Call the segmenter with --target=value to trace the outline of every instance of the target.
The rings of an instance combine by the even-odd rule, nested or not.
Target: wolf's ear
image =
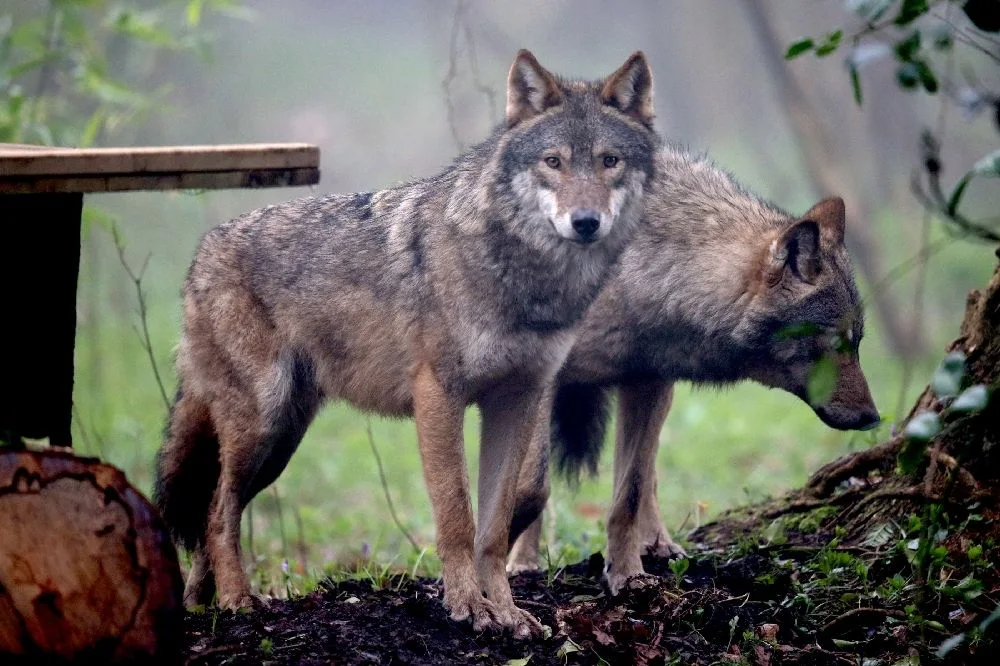
[[[528,50],[522,49],[518,53],[509,72],[507,89],[506,116],[507,127],[511,127],[563,102],[563,94],[554,76],[540,65],[535,57]]]
[[[807,283],[813,283],[819,272],[820,266],[820,226],[812,219],[804,219],[794,223],[772,242],[765,271],[768,284],[772,286],[777,285],[783,277],[786,268],[790,269],[795,276]]]
[[[816,204],[804,215],[802,219],[815,221],[819,226],[824,240],[835,245],[843,244],[844,240],[846,213],[844,200],[839,197],[829,197]]]
[[[605,80],[600,94],[602,102],[613,107],[630,116],[652,129],[652,122],[654,117],[653,96],[653,83],[652,74],[643,52],[637,50],[622,67]]]

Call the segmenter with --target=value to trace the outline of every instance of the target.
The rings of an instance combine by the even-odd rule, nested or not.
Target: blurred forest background
[[[922,388],[958,328],[967,290],[984,285],[996,261],[991,246],[949,237],[911,194],[911,176],[921,169],[920,132],[931,127],[942,141],[943,181],[951,184],[997,143],[992,117],[949,100],[966,94],[965,67],[978,64],[981,88],[1000,91],[1000,69],[993,58],[964,43],[949,56],[927,47],[927,57],[953,74],[947,95],[899,88],[894,58],[856,58],[865,103],[857,106],[842,51],[827,58],[782,59],[790,42],[838,29],[856,35],[863,23],[839,0],[741,2],[559,0],[491,3],[295,0],[198,1],[6,0],[0,10],[0,141],[109,146],[306,141],[321,146],[321,183],[313,188],[87,195],[80,285],[74,435],[77,446],[122,468],[146,492],[167,411],[140,336],[135,287],[119,260],[111,230],[117,228],[128,264],[143,273],[151,347],[169,396],[175,383],[171,356],[179,338],[181,281],[202,233],[247,209],[300,196],[375,189],[437,172],[501,118],[506,74],[517,48],[530,48],[545,67],[559,74],[597,78],[608,74],[636,49],[645,50],[654,71],[658,127],[669,140],[712,158],[750,188],[793,213],[802,213],[821,196],[838,194],[849,203],[848,235],[869,320],[860,356],[885,422],[880,431],[851,434],[830,430],[793,396],[748,384],[721,392],[680,387],[664,432],[658,462],[662,508],[669,527],[682,534],[727,508],[801,484],[811,470],[843,453],[881,440]],[[255,501],[245,534],[263,587],[308,587],[315,573],[351,567],[415,566],[433,573],[436,559],[414,551],[391,520],[367,426],[382,458],[386,482],[401,519],[421,545],[433,546],[433,531],[412,422],[371,418],[340,404],[323,410],[282,478]],[[605,456],[601,475],[573,491],[556,482],[545,536],[553,566],[604,547],[604,515],[610,500],[610,455]],[[969,218],[995,215],[1000,203],[995,181],[971,183],[962,206]],[[930,44],[943,25],[966,17],[933,10],[924,20]],[[469,410],[466,439],[470,465],[476,465],[477,415]],[[52,56],[65,46],[48,38],[66,33],[86,58]],[[22,69],[33,42],[47,62]],[[48,102],[61,92],[86,98],[75,106]]]

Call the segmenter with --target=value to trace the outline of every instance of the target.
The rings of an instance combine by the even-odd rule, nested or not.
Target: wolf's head
[[[658,141],[653,129],[652,74],[641,51],[632,55],[622,67],[602,82],[565,81],[545,70],[528,50],[519,51],[508,76],[505,140],[501,144],[501,166],[503,178],[518,201],[518,207],[532,219],[547,220],[548,232],[581,244],[589,244],[609,236],[624,217],[630,225],[637,219],[644,185],[652,174],[654,154]]]
[[[790,222],[765,244],[748,278],[750,299],[749,312],[760,353],[753,362],[748,375],[766,385],[787,390],[807,402],[827,425],[840,429],[867,429],[876,426],[880,418],[859,363],[858,347],[863,335],[863,313],[847,252],[844,246],[845,208],[841,198],[829,198],[818,203],[801,218]]]

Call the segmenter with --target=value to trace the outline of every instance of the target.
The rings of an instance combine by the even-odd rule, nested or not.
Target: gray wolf
[[[629,577],[643,573],[640,555],[643,547],[662,556],[684,554],[661,523],[656,498],[655,462],[659,434],[670,407],[674,382],[687,381],[704,385],[725,385],[747,379],[785,390],[807,402],[824,423],[838,429],[865,429],[877,424],[879,417],[859,362],[858,347],[863,335],[863,313],[844,241],[845,213],[841,198],[823,199],[801,217],[792,216],[741,187],[731,176],[708,161],[670,148],[659,153],[653,182],[647,190],[643,224],[620,259],[620,268],[588,311],[560,376],[550,415],[538,426],[521,475],[512,537],[527,529],[514,546],[507,568],[513,572],[537,568],[541,510],[547,498],[549,437],[558,465],[573,475],[588,467],[594,473],[606,430],[608,395],[617,391],[617,427],[614,460],[614,492],[609,519],[605,581],[615,594]],[[809,391],[810,380],[821,363],[832,369],[826,390]]]
[[[440,175],[376,192],[304,198],[247,213],[205,234],[183,287],[183,331],[176,362],[179,384],[157,466],[154,497],[176,540],[194,552],[185,594],[187,604],[208,603],[216,589],[219,606],[232,609],[253,603],[239,547],[240,516],[247,503],[281,474],[321,404],[338,399],[378,414],[415,418],[425,478],[436,524],[437,551],[443,563],[444,603],[455,620],[472,619],[475,629],[511,630],[521,638],[540,632],[539,622],[514,604],[504,570],[517,477],[533,426],[534,406],[566,357],[579,324],[639,222],[644,188],[651,179],[659,140],[652,128],[652,75],[640,51],[613,74],[597,83],[560,79],[541,67],[531,52],[519,52],[508,76],[505,122]],[[478,526],[474,525],[462,441],[462,411],[474,402],[482,412]]]

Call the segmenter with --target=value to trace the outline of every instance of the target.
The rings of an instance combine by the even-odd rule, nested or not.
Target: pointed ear
[[[784,276],[786,268],[790,269],[794,276],[807,283],[813,283],[819,272],[820,262],[820,227],[814,220],[806,219],[792,223],[782,234],[772,241],[765,270],[768,285],[777,285]]]
[[[845,203],[840,197],[830,197],[823,200],[813,206],[801,219],[808,220],[813,220],[819,225],[823,239],[831,244],[838,245],[844,243],[845,224],[846,220]]]
[[[641,51],[636,51],[622,67],[605,80],[600,94],[602,102],[614,107],[650,128],[654,117],[653,98],[653,83],[652,74],[645,57]]]
[[[507,127],[511,127],[540,113],[551,107],[558,105],[563,101],[563,95],[554,76],[540,65],[536,59],[528,50],[522,49],[518,53],[510,70],[508,78],[506,110]]]

